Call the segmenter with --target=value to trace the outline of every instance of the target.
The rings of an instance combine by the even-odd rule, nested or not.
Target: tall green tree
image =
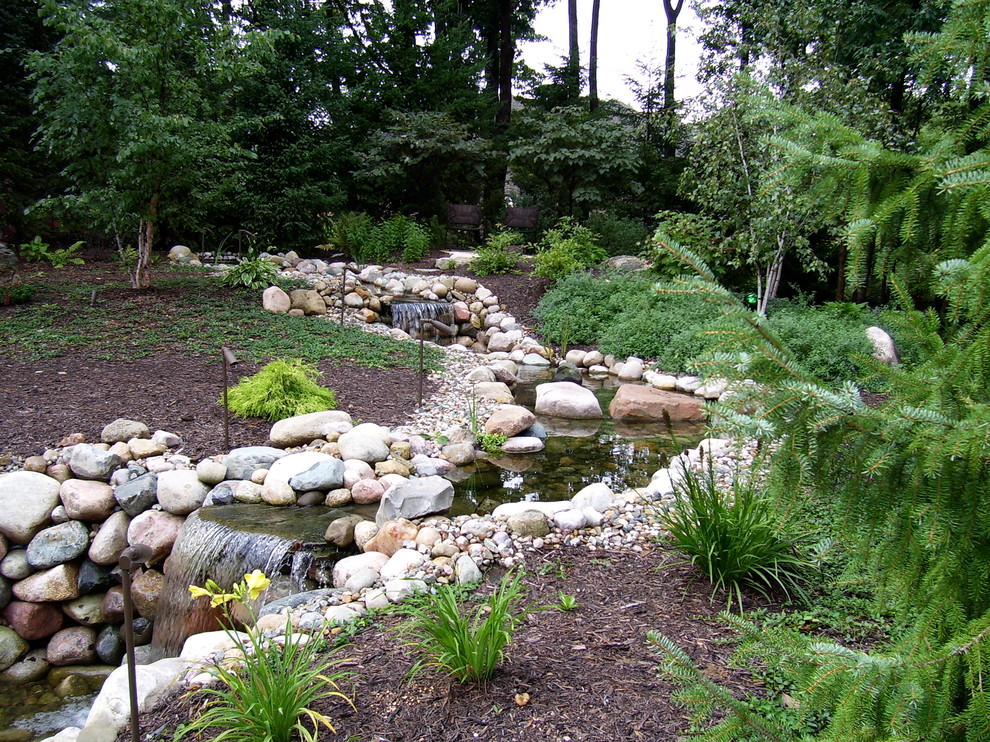
[[[248,154],[231,143],[229,123],[223,118],[231,96],[262,45],[258,36],[241,34],[217,15],[213,4],[170,0],[122,0],[109,4],[78,0],[46,0],[43,6],[46,21],[61,37],[51,52],[39,52],[30,59],[43,148],[61,161],[72,187],[64,200],[72,206],[85,207],[109,231],[121,238],[136,232],[138,256],[131,280],[136,289],[151,285],[150,261],[158,226],[165,218],[177,222],[194,219],[199,197],[225,178],[231,165]]]

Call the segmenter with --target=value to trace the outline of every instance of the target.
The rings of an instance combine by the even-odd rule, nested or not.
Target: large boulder
[[[355,429],[342,435],[338,440],[340,455],[343,460],[356,459],[370,464],[386,460],[390,453],[388,444],[373,432]]]
[[[665,411],[673,421],[704,421],[706,416],[704,402],[698,398],[654,388],[649,386],[626,384],[618,389],[609,407],[610,416],[615,420],[633,420],[656,421],[663,420]]]
[[[297,289],[290,292],[290,308],[302,310],[307,315],[318,315],[326,313],[326,304],[319,292],[313,289]]]
[[[536,413],[556,417],[572,419],[600,419],[603,415],[600,404],[593,391],[577,384],[566,382],[551,382],[539,385],[536,389],[536,400],[535,409]]]
[[[376,523],[380,526],[386,522],[398,518],[415,518],[434,513],[444,512],[451,507],[454,493],[452,484],[447,480],[438,476],[431,476],[406,481],[389,488],[383,495],[376,517]]]
[[[284,314],[288,313],[291,308],[291,300],[288,294],[284,290],[277,286],[273,286],[266,288],[262,295],[262,306],[264,310],[274,313]]]
[[[135,668],[138,710],[142,715],[153,711],[175,695],[181,689],[181,679],[192,664],[187,660],[172,658],[158,661],[148,665],[140,665]],[[130,718],[128,667],[124,665],[115,669],[104,683],[86,721],[86,728],[120,730],[126,726]]]
[[[866,329],[865,333],[867,337],[873,345],[873,357],[879,361],[891,366],[898,364],[901,361],[893,339],[888,333],[881,328],[872,326]]]
[[[44,474],[33,472],[20,471],[0,475],[0,533],[15,544],[27,544],[35,534],[49,522],[50,513],[59,503],[60,482]]]
[[[524,407],[516,405],[506,405],[496,410],[485,423],[485,432],[491,434],[501,434],[509,438],[517,435],[531,426],[535,421],[535,415]]]
[[[315,491],[327,492],[342,487],[344,476],[344,462],[332,457],[327,460],[317,462],[304,471],[294,475],[288,480],[288,484],[295,490],[300,492]]]
[[[342,434],[350,430],[353,424],[350,415],[345,411],[328,410],[299,415],[288,418],[275,422],[270,431],[269,438],[275,446],[285,448],[307,444],[316,439],[325,439],[332,433]]]
[[[514,400],[513,394],[507,384],[495,381],[497,382],[486,382],[476,383],[473,387],[473,393],[478,399],[491,401],[502,404],[511,404]]]
[[[342,587],[352,575],[363,569],[372,569],[379,573],[390,557],[382,553],[376,552],[367,552],[362,554],[346,557],[338,561],[334,566],[332,576],[334,587]]]

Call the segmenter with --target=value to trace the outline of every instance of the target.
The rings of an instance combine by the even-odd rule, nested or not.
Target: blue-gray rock
[[[77,581],[79,592],[83,595],[106,590],[118,584],[112,572],[113,567],[109,565],[99,565],[87,558],[81,564]]]
[[[454,491],[452,484],[447,480],[437,475],[408,480],[389,488],[382,497],[376,517],[376,522],[380,528],[387,521],[399,518],[411,519],[445,511],[451,507]]]
[[[581,371],[573,364],[565,361],[561,363],[554,372],[553,380],[558,382],[565,381],[581,384],[582,380]]]
[[[317,462],[306,470],[291,477],[288,482],[293,489],[300,492],[315,490],[326,492],[343,486],[344,470],[344,462],[338,459],[333,459]]]
[[[547,441],[548,435],[546,428],[541,422],[534,422],[530,427],[518,434],[521,436],[537,438],[545,442]]]
[[[101,449],[89,444],[82,443],[74,446],[68,464],[72,472],[81,479],[108,481],[113,471],[121,466],[121,458],[115,454]]]
[[[149,644],[152,640],[154,624],[153,621],[145,617],[139,617],[134,620],[133,625],[135,646],[140,646]]]
[[[87,527],[79,521],[72,520],[50,527],[39,532],[28,545],[26,550],[28,563],[35,569],[48,569],[75,559],[85,553],[89,545],[89,533]]]
[[[224,463],[227,467],[227,479],[249,480],[253,472],[258,469],[268,469],[272,463],[286,455],[286,451],[278,448],[263,446],[253,446],[234,449],[224,458]]]
[[[97,636],[96,645],[96,653],[102,663],[109,665],[119,665],[125,654],[125,644],[120,627],[109,625],[103,628]]]
[[[26,683],[40,680],[48,674],[50,666],[46,659],[46,650],[42,648],[29,651],[21,660],[13,664],[1,674],[7,683]]]
[[[226,480],[218,484],[211,489],[204,501],[204,506],[213,505],[225,505],[233,502],[236,488],[241,480]]]
[[[28,562],[26,551],[22,549],[17,549],[9,552],[0,562],[0,575],[14,581],[22,580],[34,573],[35,571]]]
[[[113,495],[123,511],[133,517],[151,508],[158,500],[157,496],[158,482],[157,474],[148,473],[139,476],[116,487]]]

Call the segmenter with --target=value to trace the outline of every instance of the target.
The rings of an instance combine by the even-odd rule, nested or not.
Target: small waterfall
[[[421,323],[422,319],[434,319],[447,325],[453,325],[453,314],[450,304],[443,302],[431,302],[400,300],[396,300],[391,303],[392,326],[401,329],[414,337],[419,337]],[[425,339],[438,342],[441,336],[432,326],[426,325],[423,329]]]
[[[301,590],[314,556],[302,550],[303,542],[278,535],[238,530],[224,523],[208,519],[201,510],[190,515],[181,529],[166,566],[166,582],[159,601],[153,639],[153,652],[156,658],[177,655],[187,637],[195,633],[220,629],[218,619],[222,615],[217,609],[210,609],[205,599],[193,600],[188,590],[189,585],[203,586],[207,579],[212,579],[223,588],[228,588],[254,569],[260,569],[273,580],[284,572],[290,575],[295,590]]]

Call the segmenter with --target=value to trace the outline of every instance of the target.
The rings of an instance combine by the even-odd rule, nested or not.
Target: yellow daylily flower
[[[191,594],[193,598],[206,597],[212,597],[212,593],[208,590],[202,587],[194,585],[190,585],[188,589]]]
[[[236,594],[226,593],[212,594],[211,604],[210,602],[211,607],[219,607],[233,600],[239,600],[238,596]]]
[[[256,569],[251,574],[245,574],[244,580],[249,592],[250,599],[255,600],[268,588],[271,583],[270,579],[260,570]]]

